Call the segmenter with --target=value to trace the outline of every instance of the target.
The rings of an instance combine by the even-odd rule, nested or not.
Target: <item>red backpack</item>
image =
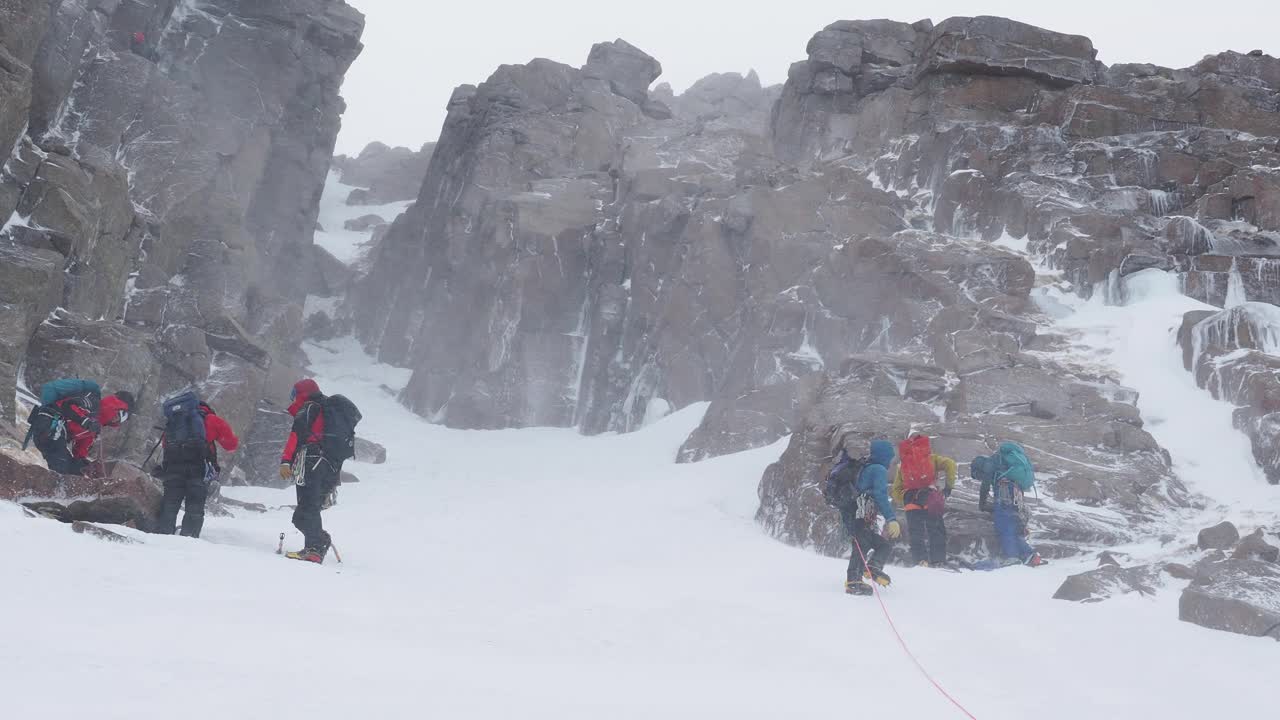
[[[935,481],[935,469],[931,459],[932,455],[928,436],[923,435],[916,435],[899,443],[899,454],[903,483],[905,490],[916,490],[932,486]]]

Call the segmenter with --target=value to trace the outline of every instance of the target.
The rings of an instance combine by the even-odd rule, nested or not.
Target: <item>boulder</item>
[[[1228,550],[1240,540],[1240,534],[1234,525],[1227,520],[1217,525],[1203,529],[1198,533],[1197,544],[1201,550]]]
[[[365,462],[375,464],[382,464],[386,462],[387,455],[387,451],[385,447],[375,442],[357,436],[355,444],[355,456],[353,459],[358,462]]]
[[[1271,563],[1280,562],[1280,548],[1267,542],[1263,529],[1260,528],[1241,540],[1230,557],[1239,560],[1258,560]]]
[[[1179,603],[1179,619],[1213,629],[1254,636],[1268,636],[1280,641],[1280,566],[1262,561],[1229,559],[1213,563],[1183,591]]]
[[[159,508],[162,492],[159,483],[152,478],[131,468],[117,464],[107,468],[109,476],[104,478],[58,475],[40,466],[23,462],[0,452],[0,499],[23,502],[45,515],[61,521],[128,525],[145,531],[150,529]]]
[[[648,88],[662,72],[661,64],[652,57],[622,39],[593,45],[583,69],[584,76],[590,79],[598,79],[606,81],[613,92],[643,106],[648,96]]]
[[[1106,565],[1095,570],[1068,577],[1054,594],[1054,599],[1078,602],[1098,602],[1119,595],[1137,592],[1142,595],[1154,595],[1160,585],[1160,567],[1152,565],[1123,568],[1117,565]]]
[[[358,218],[347,220],[344,224],[344,229],[352,231],[365,232],[373,230],[376,226],[386,224],[386,221],[380,216],[372,214],[367,214]]]

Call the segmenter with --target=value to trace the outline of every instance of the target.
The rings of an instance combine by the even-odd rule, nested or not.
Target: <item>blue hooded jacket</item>
[[[859,493],[868,493],[872,495],[882,516],[888,521],[894,521],[896,517],[888,492],[888,469],[896,455],[893,444],[884,440],[876,440],[871,442],[868,462],[864,467],[857,481],[857,489]]]

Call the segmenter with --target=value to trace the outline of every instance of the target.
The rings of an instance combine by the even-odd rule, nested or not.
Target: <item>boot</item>
[[[872,595],[873,591],[870,585],[860,580],[854,580],[845,582],[845,590],[846,594],[855,595]]]
[[[885,573],[882,569],[873,567],[867,569],[864,573],[864,578],[875,582],[882,587],[887,587],[892,583],[889,575]]]
[[[320,564],[324,562],[325,553],[312,548],[303,548],[302,550],[285,553],[285,556],[290,559],[300,560]]]
[[[1025,564],[1032,567],[1036,567],[1047,564],[1049,563],[1041,557],[1039,553],[1033,553],[1025,562]]]

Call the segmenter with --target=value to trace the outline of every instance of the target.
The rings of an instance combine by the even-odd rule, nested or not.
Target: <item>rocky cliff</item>
[[[415,368],[402,400],[427,418],[458,427],[575,426],[586,432],[631,430],[675,407],[710,399],[711,409],[679,454],[686,461],[762,445],[791,434],[790,447],[761,480],[759,522],[780,539],[834,553],[848,551],[837,522],[818,496],[817,480],[837,448],[920,429],[934,436],[936,448],[964,461],[1008,438],[1024,443],[1037,462],[1045,502],[1036,505],[1037,541],[1048,554],[1068,554],[1159,534],[1164,520],[1203,503],[1174,474],[1169,455],[1146,430],[1135,397],[1104,364],[1085,360],[1076,336],[1055,324],[1054,292],[1121,302],[1125,277],[1150,268],[1178,275],[1183,293],[1219,307],[1277,302],[1280,60],[1261,53],[1222,53],[1181,71],[1146,65],[1103,66],[1089,40],[997,18],[979,17],[930,22],[840,21],[816,33],[782,88],[762,88],[754,75],[712,75],[677,97],[665,85],[650,90],[660,63],[624,41],[598,44],[580,69],[542,60],[498,69],[484,84],[458,87],[416,203],[392,225],[347,302],[361,340],[384,360]],[[1275,476],[1277,441],[1270,342],[1272,314],[1234,309],[1219,319],[1188,318],[1187,363],[1222,398],[1243,405],[1237,424],[1253,436],[1257,459]],[[981,551],[990,529],[964,487],[952,501],[953,551]]]
[[[0,186],[0,409],[13,416],[14,386],[33,388],[60,375],[98,378],[111,390],[130,389],[141,403],[123,432],[104,434],[107,460],[140,460],[154,434],[158,396],[188,384],[201,385],[210,401],[252,443],[279,440],[281,418],[268,402],[285,400],[302,333],[302,304],[319,277],[312,241],[317,209],[344,106],[338,92],[345,71],[361,50],[362,16],[340,0],[9,0],[0,4],[0,146],[6,155]]]

